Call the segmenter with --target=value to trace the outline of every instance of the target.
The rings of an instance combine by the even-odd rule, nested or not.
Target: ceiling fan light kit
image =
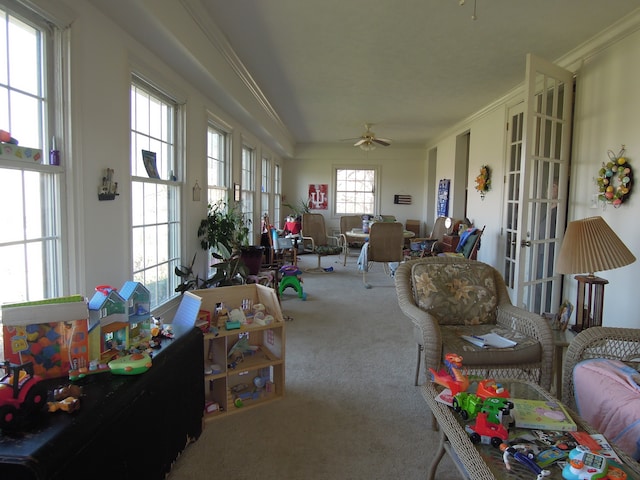
[[[367,123],[365,125],[366,130],[361,136],[354,144],[354,146],[359,147],[363,150],[368,151],[374,150],[377,145],[388,146],[391,144],[391,140],[383,138],[376,137],[376,134],[370,129],[373,124]]]

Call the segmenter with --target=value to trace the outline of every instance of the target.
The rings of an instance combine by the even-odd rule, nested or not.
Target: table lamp
[[[556,271],[562,274],[582,274],[587,273],[587,275],[575,275],[578,282],[578,289],[576,309],[576,324],[571,328],[578,332],[591,326],[602,325],[604,287],[609,281],[594,275],[595,272],[610,270],[626,266],[634,262],[636,258],[600,215],[571,222],[568,225],[558,257]],[[585,289],[587,298],[585,302]]]

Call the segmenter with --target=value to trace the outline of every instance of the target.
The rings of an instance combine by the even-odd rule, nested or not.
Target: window
[[[263,157],[261,164],[261,210],[262,214],[269,214],[270,206],[270,197],[271,187],[270,183],[271,175],[270,169],[271,165],[270,159]]]
[[[336,187],[335,202],[335,215],[360,214],[374,214],[377,209],[376,187],[377,177],[377,171],[373,168],[336,168],[335,173],[335,183]]]
[[[0,5],[0,127],[20,141],[13,154],[5,153],[5,158],[0,159],[0,176],[2,183],[0,190],[0,202],[4,207],[0,232],[0,263],[3,268],[0,284],[0,303],[39,300],[63,295],[65,289],[63,271],[62,225],[61,183],[62,167],[48,165],[49,140],[57,131],[55,110],[62,108],[55,96],[56,86],[61,84],[61,68],[55,68],[55,64],[61,64],[61,60],[53,51],[63,51],[60,32],[35,13],[25,10],[11,11]],[[54,50],[54,42],[60,47]]]
[[[280,165],[276,164],[274,167],[274,219],[272,219],[272,224],[278,229],[280,228],[281,220],[282,191],[282,185],[281,172]]]
[[[253,227],[254,209],[255,162],[255,150],[244,145],[242,149],[241,170],[241,207],[246,219],[250,222],[249,226],[249,233],[248,238],[251,243],[254,239],[254,231]]]
[[[221,200],[226,202],[228,191],[228,162],[227,133],[210,124],[208,128],[207,137],[207,157],[208,161],[207,174],[208,176],[207,181],[208,195],[207,199],[209,204],[214,204]]]
[[[131,155],[130,159],[132,180],[132,258],[133,281],[142,282],[151,293],[151,309],[178,295],[175,291],[179,279],[174,273],[174,268],[180,264],[180,186],[175,181],[175,175],[178,170],[176,137],[179,107],[176,102],[165,94],[158,91],[135,76],[131,86]],[[147,157],[151,159],[146,165],[143,159],[142,151],[151,152]]]

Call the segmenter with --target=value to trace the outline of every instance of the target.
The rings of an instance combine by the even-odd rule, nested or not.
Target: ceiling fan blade
[[[391,144],[391,140],[382,138],[371,138],[372,141],[384,146],[388,146]]]
[[[359,146],[364,144],[370,142],[370,139],[365,138],[361,138],[360,140],[355,143],[354,142],[354,146]]]

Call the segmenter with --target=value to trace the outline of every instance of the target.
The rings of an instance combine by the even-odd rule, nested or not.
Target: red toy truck
[[[47,390],[41,382],[41,378],[34,374],[33,364],[29,362],[19,365],[14,365],[5,360],[3,367],[5,371],[5,375],[0,379],[0,428],[5,429],[14,426],[19,415],[34,412],[42,408],[46,402],[47,398]]]

